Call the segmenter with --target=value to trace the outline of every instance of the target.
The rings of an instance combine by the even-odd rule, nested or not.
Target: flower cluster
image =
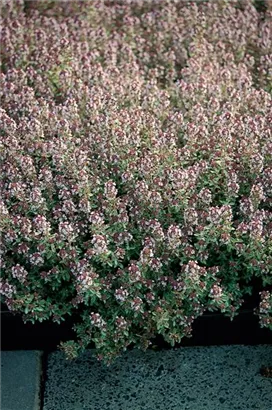
[[[268,291],[264,291],[260,293],[261,297],[261,301],[259,307],[259,314],[261,319],[260,322],[262,327],[267,327],[271,329],[272,331],[272,293]]]
[[[2,166],[0,203],[2,240],[1,247],[2,268],[1,295],[8,306],[23,313],[26,320],[63,320],[77,309],[82,321],[77,326],[78,341],[62,345],[71,357],[94,341],[100,357],[107,361],[132,343],[145,347],[158,332],[171,344],[191,334],[193,321],[206,310],[219,310],[233,317],[249,289],[241,283],[251,284],[257,276],[263,284],[263,292],[272,285],[271,236],[272,222],[271,199],[272,192],[271,97],[272,10],[268,0],[264,0],[266,6],[259,10],[253,0],[181,1],[159,0],[110,1],[100,0],[60,2],[10,0],[3,3],[1,18],[0,126],[1,130],[0,154]],[[263,294],[259,312],[262,325],[269,326],[270,293]]]
[[[28,273],[23,267],[18,264],[17,265],[12,267],[11,272],[13,278],[17,279],[21,282],[23,283],[26,280]]]

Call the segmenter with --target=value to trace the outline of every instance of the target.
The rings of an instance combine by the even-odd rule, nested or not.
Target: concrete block
[[[88,351],[76,360],[71,362],[66,360],[62,352],[55,352],[49,355],[48,362],[48,379],[46,383],[45,393],[44,410],[272,410],[272,380],[262,377],[259,370],[261,365],[272,365],[272,346],[268,345],[248,346],[236,346],[198,347],[188,347],[170,350],[143,352],[139,350],[128,351],[109,368],[96,360],[92,351]]]
[[[40,410],[40,384],[42,372],[41,357],[43,352],[37,351],[1,351],[1,410]]]

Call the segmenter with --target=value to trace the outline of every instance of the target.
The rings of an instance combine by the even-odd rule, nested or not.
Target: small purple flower
[[[115,293],[115,297],[118,302],[122,302],[121,303],[126,301],[128,296],[128,291],[122,287],[120,289],[116,289]]]
[[[25,282],[28,275],[28,273],[23,267],[18,264],[14,266],[13,266],[11,270],[11,275],[12,273],[13,278],[17,279],[21,282],[23,283]]]
[[[31,254],[29,258],[30,263],[35,266],[40,266],[44,264],[44,259],[41,254],[40,252],[36,252],[36,253]]]
[[[0,294],[8,298],[12,298],[13,295],[16,294],[16,287],[8,282],[8,281],[1,278],[0,279]]]
[[[90,316],[91,322],[92,325],[98,328],[104,328],[106,324],[106,323],[103,319],[99,313],[94,313],[92,312]]]

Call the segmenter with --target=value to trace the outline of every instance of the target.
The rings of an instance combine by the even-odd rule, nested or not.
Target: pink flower
[[[8,281],[1,278],[0,279],[0,294],[8,298],[12,298],[13,295],[16,294],[16,287],[8,282]]]
[[[181,230],[178,226],[174,225],[172,225],[168,228],[167,232],[167,236],[168,246],[171,248],[169,249],[174,249],[178,248],[181,242],[180,240],[182,233],[181,235]]]
[[[99,328],[104,328],[106,324],[106,323],[103,319],[99,313],[94,313],[92,312],[90,316],[91,322],[92,325]]]
[[[198,223],[198,216],[197,211],[193,208],[187,208],[184,213],[184,215],[185,223],[191,225],[197,225]]]
[[[211,289],[210,294],[214,299],[219,300],[221,298],[222,294],[222,289],[221,287],[217,285],[213,285]]]
[[[28,275],[28,273],[23,267],[18,264],[14,266],[13,266],[11,270],[11,271],[13,278],[17,279],[21,282],[23,283],[25,282]]]
[[[149,247],[145,246],[142,250],[140,254],[140,261],[143,265],[147,265],[149,266],[154,256],[153,249]]]
[[[107,240],[105,236],[101,235],[94,235],[92,241],[93,246],[94,244],[94,248],[93,248],[96,255],[100,255],[104,254],[108,252],[107,244]]]
[[[59,229],[58,229],[61,241],[62,240],[73,241],[77,236],[77,232],[75,232],[74,228],[71,223],[65,222],[60,222],[59,225]]]
[[[123,330],[127,329],[128,325],[128,323],[124,318],[123,316],[117,316],[115,322],[118,329]]]
[[[131,307],[135,312],[136,310],[136,312],[141,310],[143,302],[141,298],[140,297],[136,297],[136,299],[135,297],[131,303]]]
[[[102,226],[104,223],[103,215],[99,213],[94,211],[95,212],[91,212],[89,219],[89,220],[93,225]]]
[[[30,263],[35,266],[39,266],[44,264],[44,259],[41,254],[40,252],[36,252],[36,253],[31,254],[29,258]]]
[[[128,268],[128,271],[130,275],[129,279],[131,280],[129,281],[135,282],[140,281],[142,278],[141,272],[139,268],[136,264],[132,263],[131,263]]]
[[[50,224],[43,215],[39,215],[33,219],[33,225],[35,232],[35,234],[43,234],[48,235],[50,232],[51,228]]]
[[[121,302],[125,302],[128,296],[128,291],[122,287],[120,289],[116,289],[115,293],[115,297],[117,301],[123,303]]]
[[[105,197],[109,200],[112,200],[116,198],[117,194],[116,184],[112,181],[108,181],[105,185],[104,192]]]

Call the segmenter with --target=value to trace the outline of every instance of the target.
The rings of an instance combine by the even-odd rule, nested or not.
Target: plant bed
[[[255,288],[253,294],[247,297],[243,307],[238,315],[231,321],[220,312],[206,312],[193,323],[193,336],[190,338],[184,338],[181,343],[175,346],[198,346],[221,345],[243,344],[254,345],[272,343],[272,334],[267,328],[260,328],[258,317],[254,314],[254,310],[259,302],[259,282],[255,280]],[[49,352],[57,349],[62,341],[69,341],[75,337],[75,333],[72,329],[75,322],[74,318],[68,318],[66,321],[59,324],[48,321],[41,323],[24,323],[20,314],[15,314],[8,310],[7,305],[1,304],[1,325],[2,331],[1,350],[40,350]],[[152,340],[151,349],[167,349],[172,347],[163,338],[158,336]],[[95,348],[94,344],[90,344],[89,348]]]
[[[193,333],[192,337],[182,339],[181,343],[176,344],[176,347],[187,346],[200,346],[244,344],[250,345],[267,344],[272,343],[272,332],[265,328],[260,328],[258,318],[254,312],[259,302],[259,288],[260,282],[255,279],[255,286],[253,294],[247,297],[243,307],[233,321],[228,318],[219,312],[206,312],[200,317],[196,319],[193,325]],[[1,304],[1,327],[2,331],[1,346],[1,350],[41,350],[47,352],[53,351],[58,348],[61,342],[69,341],[75,337],[75,332],[71,329],[76,321],[75,318],[68,318],[66,321],[59,324],[48,321],[40,323],[24,323],[20,314],[15,314],[9,310],[5,304]],[[158,336],[152,339],[151,349],[168,349],[173,347],[162,338]],[[94,343],[90,343],[89,348],[95,348]]]
[[[243,309],[240,314],[231,321],[221,313],[206,313],[194,321],[193,328],[193,334],[191,338],[185,338],[175,347],[186,346],[200,346],[244,344],[250,345],[267,344],[272,343],[272,333],[267,329],[259,327],[258,318],[251,309]],[[68,341],[76,336],[72,329],[74,322],[71,318],[60,324],[50,322],[36,323],[23,323],[22,319],[19,314],[15,315],[7,310],[2,310],[1,315],[1,326],[2,330],[1,347],[2,350],[40,350],[48,352],[56,350],[62,341]],[[166,349],[173,348],[161,337],[157,337],[152,340],[151,349]],[[88,348],[95,348],[93,342]]]
[[[49,321],[41,323],[24,323],[22,320],[21,315],[17,314],[16,315],[8,311],[1,311],[1,350],[31,350],[52,351],[58,348],[60,342],[72,339],[75,335],[72,329],[72,322],[67,321],[60,324],[53,323]]]
[[[25,321],[43,323],[52,322],[53,333],[73,323],[76,336],[60,344],[68,357],[74,358],[93,342],[99,359],[109,361],[134,345],[146,349],[157,337],[174,346],[187,341],[198,324],[203,323],[193,336],[201,343],[211,335],[220,343],[219,335],[204,324],[210,320],[224,332],[228,319],[232,318],[233,340],[251,340],[246,323],[256,323],[252,310],[259,315],[259,326],[272,329],[272,230],[271,59],[271,10],[265,5],[259,9],[252,0],[201,2],[158,0],[68,2],[48,1],[26,3],[22,0],[4,2],[1,18],[2,35],[1,62],[1,159],[2,163],[0,212],[2,274],[0,286],[1,298],[10,311],[20,314]],[[225,316],[216,322],[217,311]]]

